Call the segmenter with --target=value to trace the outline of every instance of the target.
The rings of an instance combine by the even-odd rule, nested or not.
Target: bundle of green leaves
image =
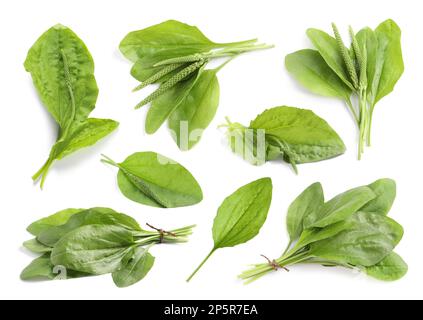
[[[190,226],[170,231],[166,231],[150,226],[154,231],[144,231],[134,219],[126,215],[107,208],[94,208],[90,209],[67,209],[32,223],[27,229],[35,238],[24,243],[24,247],[35,254],[42,254],[21,272],[21,280],[38,280],[42,279],[61,280],[107,274],[111,273],[114,283],[119,287],[128,287],[140,281],[146,276],[153,266],[155,258],[148,252],[152,246],[162,243],[183,243],[188,241],[188,236],[192,234],[192,229],[196,226]]]
[[[352,41],[350,48],[346,47],[335,24],[333,24],[334,38],[323,31],[315,29],[308,29],[307,35],[317,50],[306,49],[291,54],[286,57],[286,68],[301,84],[312,92],[323,96],[339,98],[345,101],[359,127],[359,143],[358,152],[360,160],[364,149],[364,144],[371,145],[371,130],[374,108],[379,101],[393,91],[396,84],[404,72],[404,65],[401,46],[401,30],[393,20],[387,20],[381,24],[374,30],[367,27],[356,34],[350,26],[350,34]],[[358,105],[353,101],[358,101]]]
[[[395,221],[387,216],[393,204],[396,194],[396,185],[394,181],[389,179],[381,179],[369,185],[353,189],[339,195],[329,201],[325,202],[321,183],[316,183],[307,188],[288,208],[287,225],[290,241],[286,249],[280,258],[265,264],[258,264],[252,269],[241,274],[239,278],[251,282],[274,270],[291,266],[300,263],[317,264],[334,267],[338,266],[359,270],[374,278],[385,281],[394,281],[403,277],[407,272],[407,264],[393,251],[403,237],[403,228]]]
[[[332,158],[340,155],[345,152],[345,146],[343,142],[336,132],[332,129],[326,121],[316,115],[312,111],[291,107],[282,106],[269,109],[265,111],[250,122],[250,126],[246,127],[238,123],[233,123],[227,118],[227,124],[221,126],[228,129],[227,134],[229,142],[233,152],[240,155],[246,160],[255,165],[262,165],[266,162],[278,159],[282,159],[291,164],[295,172],[297,172],[297,164],[307,163],[320,161]]]
[[[97,99],[98,89],[94,74],[94,63],[90,53],[80,38],[66,26],[56,25],[42,35],[29,51],[25,64],[26,70],[31,73],[33,81],[43,104],[59,126],[57,141],[52,148],[48,159],[42,167],[33,177],[34,182],[41,179],[41,187],[43,187],[48,172],[54,161],[59,160],[83,148],[93,145],[116,129],[119,124],[115,120],[89,118],[89,114],[94,110]]]
[[[120,44],[120,50],[125,57],[134,63],[131,73],[142,84],[133,91],[140,90],[150,85],[155,84],[159,85],[158,89],[149,95],[136,106],[136,110],[151,102],[151,106],[147,115],[145,129],[148,134],[154,134],[167,119],[172,134],[178,145],[183,150],[189,150],[200,141],[203,132],[214,118],[218,107],[220,91],[217,73],[230,60],[243,53],[273,47],[257,43],[257,39],[231,43],[217,43],[210,40],[197,28],[174,20],[170,20],[145,29],[129,33]],[[222,58],[229,59],[216,69],[205,70],[206,65],[212,60]]]
[[[109,164],[120,169],[117,176],[119,188],[124,196],[133,201],[149,206],[161,208],[172,208],[189,206],[197,204],[203,200],[203,194],[199,184],[188,170],[177,162],[159,154],[152,152],[139,152],[130,156],[121,163],[117,163],[103,154],[103,158],[102,162]]]

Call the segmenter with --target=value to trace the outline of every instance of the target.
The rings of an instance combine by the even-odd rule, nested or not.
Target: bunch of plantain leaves
[[[167,120],[172,134],[180,149],[189,150],[200,141],[203,131],[209,126],[215,115],[219,104],[220,90],[217,74],[230,60],[239,55],[246,52],[271,48],[272,46],[257,43],[257,39],[228,43],[217,43],[210,40],[196,27],[173,20],[169,20],[142,30],[131,32],[123,40],[120,45],[120,49],[123,55],[134,64],[130,74],[142,83],[133,91],[138,91],[156,83],[158,88],[139,103],[136,109],[151,103],[146,120],[145,129],[148,134],[154,134],[163,124]],[[222,58],[227,60],[216,69],[206,69],[207,64],[213,60]]]
[[[24,247],[33,253],[42,255],[25,268],[21,274],[22,280],[37,280],[42,279],[61,280],[107,274],[111,273],[114,283],[119,287],[128,287],[142,280],[149,272],[153,266],[155,259],[149,252],[152,246],[162,243],[180,243],[187,242],[194,226],[190,226],[170,231],[165,231],[149,225],[154,231],[144,231],[133,218],[108,208],[92,208],[90,209],[66,209],[50,216],[36,221],[30,225],[27,229],[35,238],[25,242]]]
[[[249,282],[253,281],[274,270],[285,269],[290,266],[301,263],[316,264],[332,267],[338,266],[361,271],[374,278],[385,281],[395,281],[406,275],[408,268],[403,259],[393,251],[403,237],[403,228],[395,221],[387,216],[393,204],[396,194],[396,183],[390,179],[380,179],[369,185],[360,187],[345,192],[325,203],[322,187],[320,183],[313,184],[294,200],[288,209],[287,226],[291,241],[280,258],[272,261],[268,258],[268,263],[257,265],[252,269],[241,274],[240,278]]]

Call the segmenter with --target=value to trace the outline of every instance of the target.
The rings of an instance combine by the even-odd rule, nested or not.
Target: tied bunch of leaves
[[[192,234],[193,225],[170,231],[166,231],[152,227],[154,231],[143,230],[135,220],[128,216],[107,208],[93,208],[91,209],[67,209],[32,223],[27,229],[35,238],[24,243],[24,247],[34,253],[42,255],[23,270],[21,276],[22,280],[37,280],[41,279],[60,280],[107,274],[111,273],[114,283],[119,287],[128,287],[140,281],[146,276],[153,266],[155,258],[149,253],[150,247],[162,243],[183,243],[188,241],[187,237]]]
[[[255,165],[262,165],[266,162],[278,159],[282,159],[286,162],[291,164],[297,174],[297,164],[307,163],[320,161],[332,158],[340,155],[345,152],[345,146],[343,142],[336,132],[332,129],[326,121],[316,115],[312,111],[291,107],[282,106],[269,109],[265,111],[250,122],[250,126],[246,127],[238,123],[233,123],[227,118],[227,124],[222,126],[228,128],[227,135],[232,151],[240,155],[246,160]]]
[[[89,118],[89,114],[94,110],[97,99],[98,89],[94,74],[94,63],[90,53],[80,38],[66,26],[56,25],[41,36],[29,51],[25,64],[26,70],[31,73],[33,81],[43,104],[59,126],[57,141],[52,148],[48,159],[42,167],[33,177],[34,182],[40,179],[42,188],[49,170],[55,160],[59,160],[83,148],[93,145],[116,129],[119,125],[115,120]]]
[[[150,94],[137,105],[136,109],[151,103],[146,120],[145,129],[148,134],[154,134],[166,120],[179,147],[183,150],[189,150],[200,141],[203,132],[214,118],[218,107],[220,91],[217,73],[230,60],[243,53],[273,47],[257,43],[257,39],[231,43],[217,43],[210,40],[197,28],[174,20],[170,20],[145,29],[129,33],[120,44],[120,49],[124,56],[134,63],[131,74],[142,83],[134,91],[140,90],[150,85],[155,84],[159,86],[157,90]],[[219,58],[229,59],[216,69],[205,69],[209,62]]]
[[[121,163],[116,163],[105,155],[102,162],[117,167],[119,171],[117,176],[119,188],[124,196],[133,201],[149,206],[161,208],[174,208],[194,205],[202,201],[203,195],[201,188],[196,180],[188,170],[178,163],[162,155],[152,152],[139,152],[130,156]]]
[[[192,274],[187,281],[191,280],[207,261],[218,249],[232,247],[245,243],[254,238],[259,232],[266,220],[270,208],[272,197],[272,182],[270,178],[263,178],[245,185],[228,197],[227,197],[219,208],[213,226],[213,236],[214,244],[213,248],[196,270]]]
[[[403,237],[403,228],[395,221],[387,216],[395,199],[396,191],[395,181],[388,179],[381,179],[369,185],[353,189],[339,195],[329,201],[325,202],[321,183],[315,183],[305,190],[291,205],[288,210],[287,221],[287,226],[290,238],[290,242],[285,251],[280,258],[265,264],[259,264],[252,269],[241,274],[240,277],[248,282],[253,281],[274,270],[301,263],[316,264],[333,267],[338,266],[353,269],[357,269],[376,279],[387,281],[398,280],[406,274],[408,267],[401,257],[393,251]]]
[[[351,46],[347,47],[342,40],[337,26],[333,23],[334,38],[321,30],[309,29],[307,35],[317,50],[306,49],[291,54],[286,57],[286,68],[300,83],[315,94],[343,99],[349,108],[359,128],[359,142],[358,151],[360,160],[366,144],[371,146],[371,130],[374,108],[379,101],[393,91],[396,84],[404,72],[404,65],[401,46],[401,30],[393,20],[386,20],[375,29],[365,28],[356,34],[350,27]]]

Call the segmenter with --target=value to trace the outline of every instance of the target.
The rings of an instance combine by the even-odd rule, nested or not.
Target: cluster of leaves
[[[401,46],[401,30],[393,20],[387,20],[381,24],[374,30],[367,27],[363,29],[357,34],[350,28],[352,43],[350,48],[346,47],[335,24],[333,24],[334,38],[321,30],[309,29],[307,35],[317,50],[306,49],[291,54],[286,57],[286,68],[300,83],[315,94],[343,99],[346,103],[353,115],[359,128],[359,158],[361,158],[366,142],[369,147],[371,143],[371,128],[374,108],[379,101],[393,91],[396,84],[404,72],[404,65]],[[352,102],[358,100],[358,106]]]
[[[232,43],[217,43],[210,40],[197,28],[174,20],[170,20],[145,29],[129,33],[120,44],[120,49],[124,56],[134,63],[131,73],[142,84],[133,91],[140,90],[152,84],[159,85],[158,89],[151,94],[136,106],[137,109],[151,102],[146,120],[145,129],[148,134],[154,134],[167,119],[174,138],[181,149],[186,150],[190,149],[200,141],[203,132],[214,118],[218,107],[220,91],[217,73],[229,60],[245,52],[269,48],[270,46],[257,43],[257,39]],[[208,70],[204,69],[210,61],[219,58],[225,58],[230,59],[217,68]]]
[[[202,201],[203,195],[201,188],[199,184],[188,170],[178,163],[162,155],[152,152],[139,152],[130,156],[123,162],[118,164],[106,156],[104,156],[103,162],[119,168],[118,177],[118,184],[122,194],[131,200],[145,205],[162,208],[174,208],[194,205]]]
[[[339,266],[352,269],[357,269],[379,280],[390,281],[398,280],[406,274],[408,268],[406,263],[393,251],[403,237],[403,227],[387,216],[393,204],[396,194],[396,186],[394,181],[389,179],[381,179],[369,185],[353,189],[339,195],[329,201],[325,202],[321,183],[315,183],[305,190],[291,205],[288,210],[287,221],[287,226],[290,238],[290,242],[285,251],[280,258],[265,264],[256,265],[253,269],[240,274],[241,278],[250,282],[256,280],[270,271],[300,263],[319,264],[326,266]]]
[[[52,148],[48,159],[42,167],[33,177],[34,182],[41,179],[41,188],[54,161],[59,160],[83,148],[91,146],[109,134],[117,128],[118,124],[115,120],[88,118],[95,107],[98,94],[98,89],[94,74],[94,62],[86,46],[78,36],[68,28],[57,24],[42,35],[29,51],[25,64],[26,70],[31,73],[33,81],[43,104],[59,126],[58,139]]]
[[[230,196],[226,198],[218,210],[217,216],[214,221],[213,230],[214,247],[200,265],[186,281],[190,281],[212,255],[217,250],[222,248],[233,247],[246,242],[254,238],[259,232],[266,220],[271,203],[272,197],[272,182],[270,178],[263,178],[240,188]]]
[[[297,108],[283,106],[269,109],[259,115],[246,127],[238,123],[233,123],[228,119],[228,124],[223,126],[228,128],[227,134],[232,150],[254,165],[261,165],[268,161],[282,159],[292,165],[293,169],[297,172],[297,164],[315,162],[332,158],[340,155],[345,152],[345,146],[343,142],[336,132],[330,127],[326,121],[319,117],[311,111]]]
[[[32,223],[27,229],[35,238],[24,243],[24,247],[34,253],[43,254],[22,271],[21,277],[23,280],[56,279],[60,280],[106,274],[111,273],[115,284],[119,287],[128,287],[142,280],[152,268],[155,258],[148,252],[153,245],[161,243],[183,243],[188,241],[187,237],[192,234],[193,225],[168,232],[152,227],[156,231],[147,231],[142,229],[134,219],[126,215],[107,208],[93,208],[91,209],[67,209]]]

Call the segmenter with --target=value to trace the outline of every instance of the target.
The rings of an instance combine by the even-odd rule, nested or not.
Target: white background
[[[422,183],[422,127],[423,108],[421,104],[423,60],[421,33],[423,26],[419,1],[361,1],[347,2],[323,0],[317,1],[159,1],[83,1],[28,1],[0,1],[1,48],[0,53],[0,130],[2,175],[0,181],[0,241],[1,251],[0,298],[163,299],[262,299],[423,298],[421,288],[423,281],[421,246],[423,242]],[[398,182],[398,198],[390,214],[405,227],[405,236],[397,250],[409,264],[409,273],[403,280],[393,283],[384,283],[340,269],[326,269],[319,266],[294,266],[290,273],[276,272],[249,286],[244,286],[236,277],[248,264],[261,262],[260,253],[277,258],[288,241],[284,220],[288,204],[306,187],[317,180],[323,183],[327,199],[352,187],[369,183],[381,177],[391,177]],[[188,153],[179,152],[166,127],[153,136],[146,136],[143,128],[146,109],[134,111],[133,107],[141,98],[141,94],[132,94],[131,89],[138,83],[129,75],[130,65],[118,52],[118,44],[128,32],[168,20],[175,19],[198,26],[206,35],[217,42],[234,41],[258,37],[263,41],[276,44],[276,49],[250,54],[237,59],[220,72],[221,98],[218,114],[199,145]],[[19,273],[33,258],[19,246],[30,237],[24,229],[32,221],[64,208],[107,206],[131,215],[143,224],[147,222],[167,229],[194,223],[199,224],[189,244],[179,246],[154,248],[152,253],[156,256],[156,265],[145,280],[128,289],[116,289],[110,276],[70,281],[28,283],[19,281]],[[362,162],[356,160],[356,127],[341,101],[317,97],[300,88],[284,70],[284,55],[309,46],[305,33],[306,28],[315,27],[330,31],[330,23],[335,20],[345,31],[350,23],[358,30],[367,25],[374,28],[387,18],[393,18],[403,29],[403,46],[406,72],[393,93],[378,104],[374,117],[373,148],[367,149]],[[96,146],[78,153],[56,164],[49,175],[44,191],[33,185],[30,177],[42,165],[54,140],[56,128],[38,100],[29,75],[24,70],[23,63],[29,48],[42,33],[58,22],[71,27],[86,43],[95,60],[100,96],[93,116],[117,119],[121,124],[119,130]],[[345,155],[333,160],[298,167],[301,175],[295,176],[287,164],[275,163],[255,168],[231,153],[223,139],[223,133],[216,128],[227,117],[246,124],[266,107],[288,105],[311,109],[327,120],[341,136],[349,149]],[[100,163],[100,152],[120,161],[133,152],[148,150],[159,152],[176,160],[188,167],[202,185],[206,199],[198,206],[165,211],[132,203],[120,194],[116,185],[116,170]],[[219,250],[189,285],[184,281],[212,247],[211,227],[217,208],[225,197],[244,184],[265,176],[272,176],[274,184],[274,200],[268,219],[259,236],[248,243],[235,248]]]

